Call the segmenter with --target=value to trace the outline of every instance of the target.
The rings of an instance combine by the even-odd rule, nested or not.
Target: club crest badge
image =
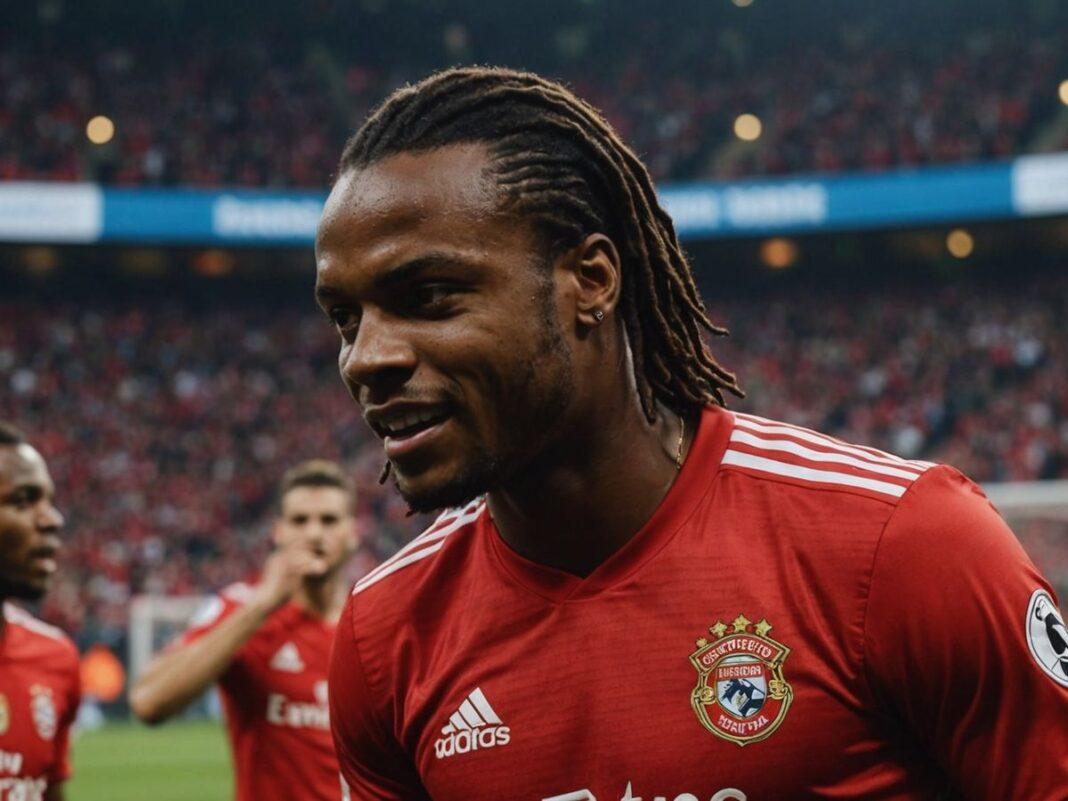
[[[0,735],[6,734],[10,726],[10,708],[6,696],[0,692]]]
[[[58,723],[58,716],[51,688],[40,685],[32,685],[30,689],[31,697],[31,714],[37,732],[40,737],[47,741],[53,740],[56,734]]]
[[[793,689],[783,676],[783,664],[791,650],[767,635],[772,627],[765,618],[754,624],[743,615],[739,615],[729,626],[719,621],[708,629],[715,639],[700,638],[690,660],[699,676],[691,695],[691,703],[699,722],[711,733],[740,746],[766,739],[781,725],[793,699]]]
[[[1032,595],[1029,602],[1026,621],[1026,636],[1030,652],[1042,670],[1054,681],[1064,687],[1068,687],[1068,634],[1063,617],[1049,593],[1042,589],[1037,589]]]

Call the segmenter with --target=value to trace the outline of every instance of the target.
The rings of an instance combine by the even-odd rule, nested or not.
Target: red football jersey
[[[426,533],[356,584],[340,624],[331,666],[331,716],[342,772],[350,798],[455,801],[798,801],[802,799],[936,799],[952,787],[964,799],[1064,801],[1068,780],[1068,656],[1052,592],[980,490],[951,468],[905,460],[780,423],[709,408],[677,481],[644,528],[586,579],[531,563],[505,546],[482,502],[444,516]]]
[[[230,743],[235,760],[236,801],[336,801],[339,793],[338,766],[329,729],[327,694],[327,674],[330,649],[336,626],[291,603],[278,608],[240,649],[219,682]],[[188,644],[209,631],[246,602],[253,589],[243,582],[226,588],[200,611],[180,640]]]
[[[4,603],[3,614],[6,622],[0,637],[0,801],[41,801],[49,787],[68,779],[71,774],[69,751],[70,728],[77,714],[80,700],[79,656],[76,647],[62,631],[41,621],[11,603]]]

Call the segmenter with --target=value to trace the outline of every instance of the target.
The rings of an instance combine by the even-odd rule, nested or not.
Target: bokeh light
[[[789,239],[777,237],[763,241],[760,250],[760,257],[764,264],[770,268],[778,270],[789,268],[796,262],[799,254],[799,249],[796,243]]]
[[[111,119],[102,115],[98,115],[89,120],[86,127],[86,133],[87,137],[93,144],[102,145],[111,141],[115,133],[115,125]]]
[[[954,229],[947,234],[946,243],[946,247],[950,254],[956,258],[963,259],[971,255],[974,249],[974,240],[971,234],[967,231],[963,229]]]
[[[734,132],[737,137],[745,141],[754,141],[759,138],[762,132],[762,124],[759,118],[754,115],[749,113],[739,115],[735,120],[734,125]]]

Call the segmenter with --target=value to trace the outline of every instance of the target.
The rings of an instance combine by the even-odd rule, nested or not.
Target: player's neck
[[[339,618],[344,602],[340,571],[336,571],[324,580],[306,580],[294,596],[293,600],[298,606],[312,614],[329,622],[335,622]]]
[[[489,507],[495,523],[506,543],[526,559],[585,577],[634,536],[649,519],[671,487],[679,471],[675,460],[680,432],[679,417],[662,408],[657,421],[650,425],[639,408],[626,406],[612,416],[603,409],[569,441],[564,453],[556,453],[543,464],[524,471],[522,479],[489,494]],[[696,422],[687,421],[683,452],[688,449]]]

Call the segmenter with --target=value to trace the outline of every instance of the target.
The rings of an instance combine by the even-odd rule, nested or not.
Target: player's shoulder
[[[350,605],[372,610],[381,607],[394,611],[411,603],[417,603],[424,591],[442,592],[446,583],[463,580],[457,569],[456,559],[464,560],[469,553],[475,529],[486,508],[484,498],[479,498],[462,507],[446,510],[423,532],[355,583],[349,600]],[[381,616],[372,613],[372,618]]]
[[[722,471],[744,475],[791,495],[804,495],[806,503],[836,505],[848,497],[895,507],[906,497],[929,485],[953,481],[946,476],[957,471],[926,461],[909,459],[871,447],[848,442],[812,429],[749,414],[731,412],[733,426],[721,464]]]
[[[230,584],[204,599],[189,621],[189,627],[194,629],[212,625],[225,616],[248,603],[251,599],[255,589],[254,585],[247,582],[242,581]]]
[[[78,659],[77,647],[68,635],[61,629],[45,622],[23,609],[10,602],[3,602],[3,613],[6,624],[21,630],[28,640],[32,641],[35,649],[68,661],[72,660],[76,663]]]

